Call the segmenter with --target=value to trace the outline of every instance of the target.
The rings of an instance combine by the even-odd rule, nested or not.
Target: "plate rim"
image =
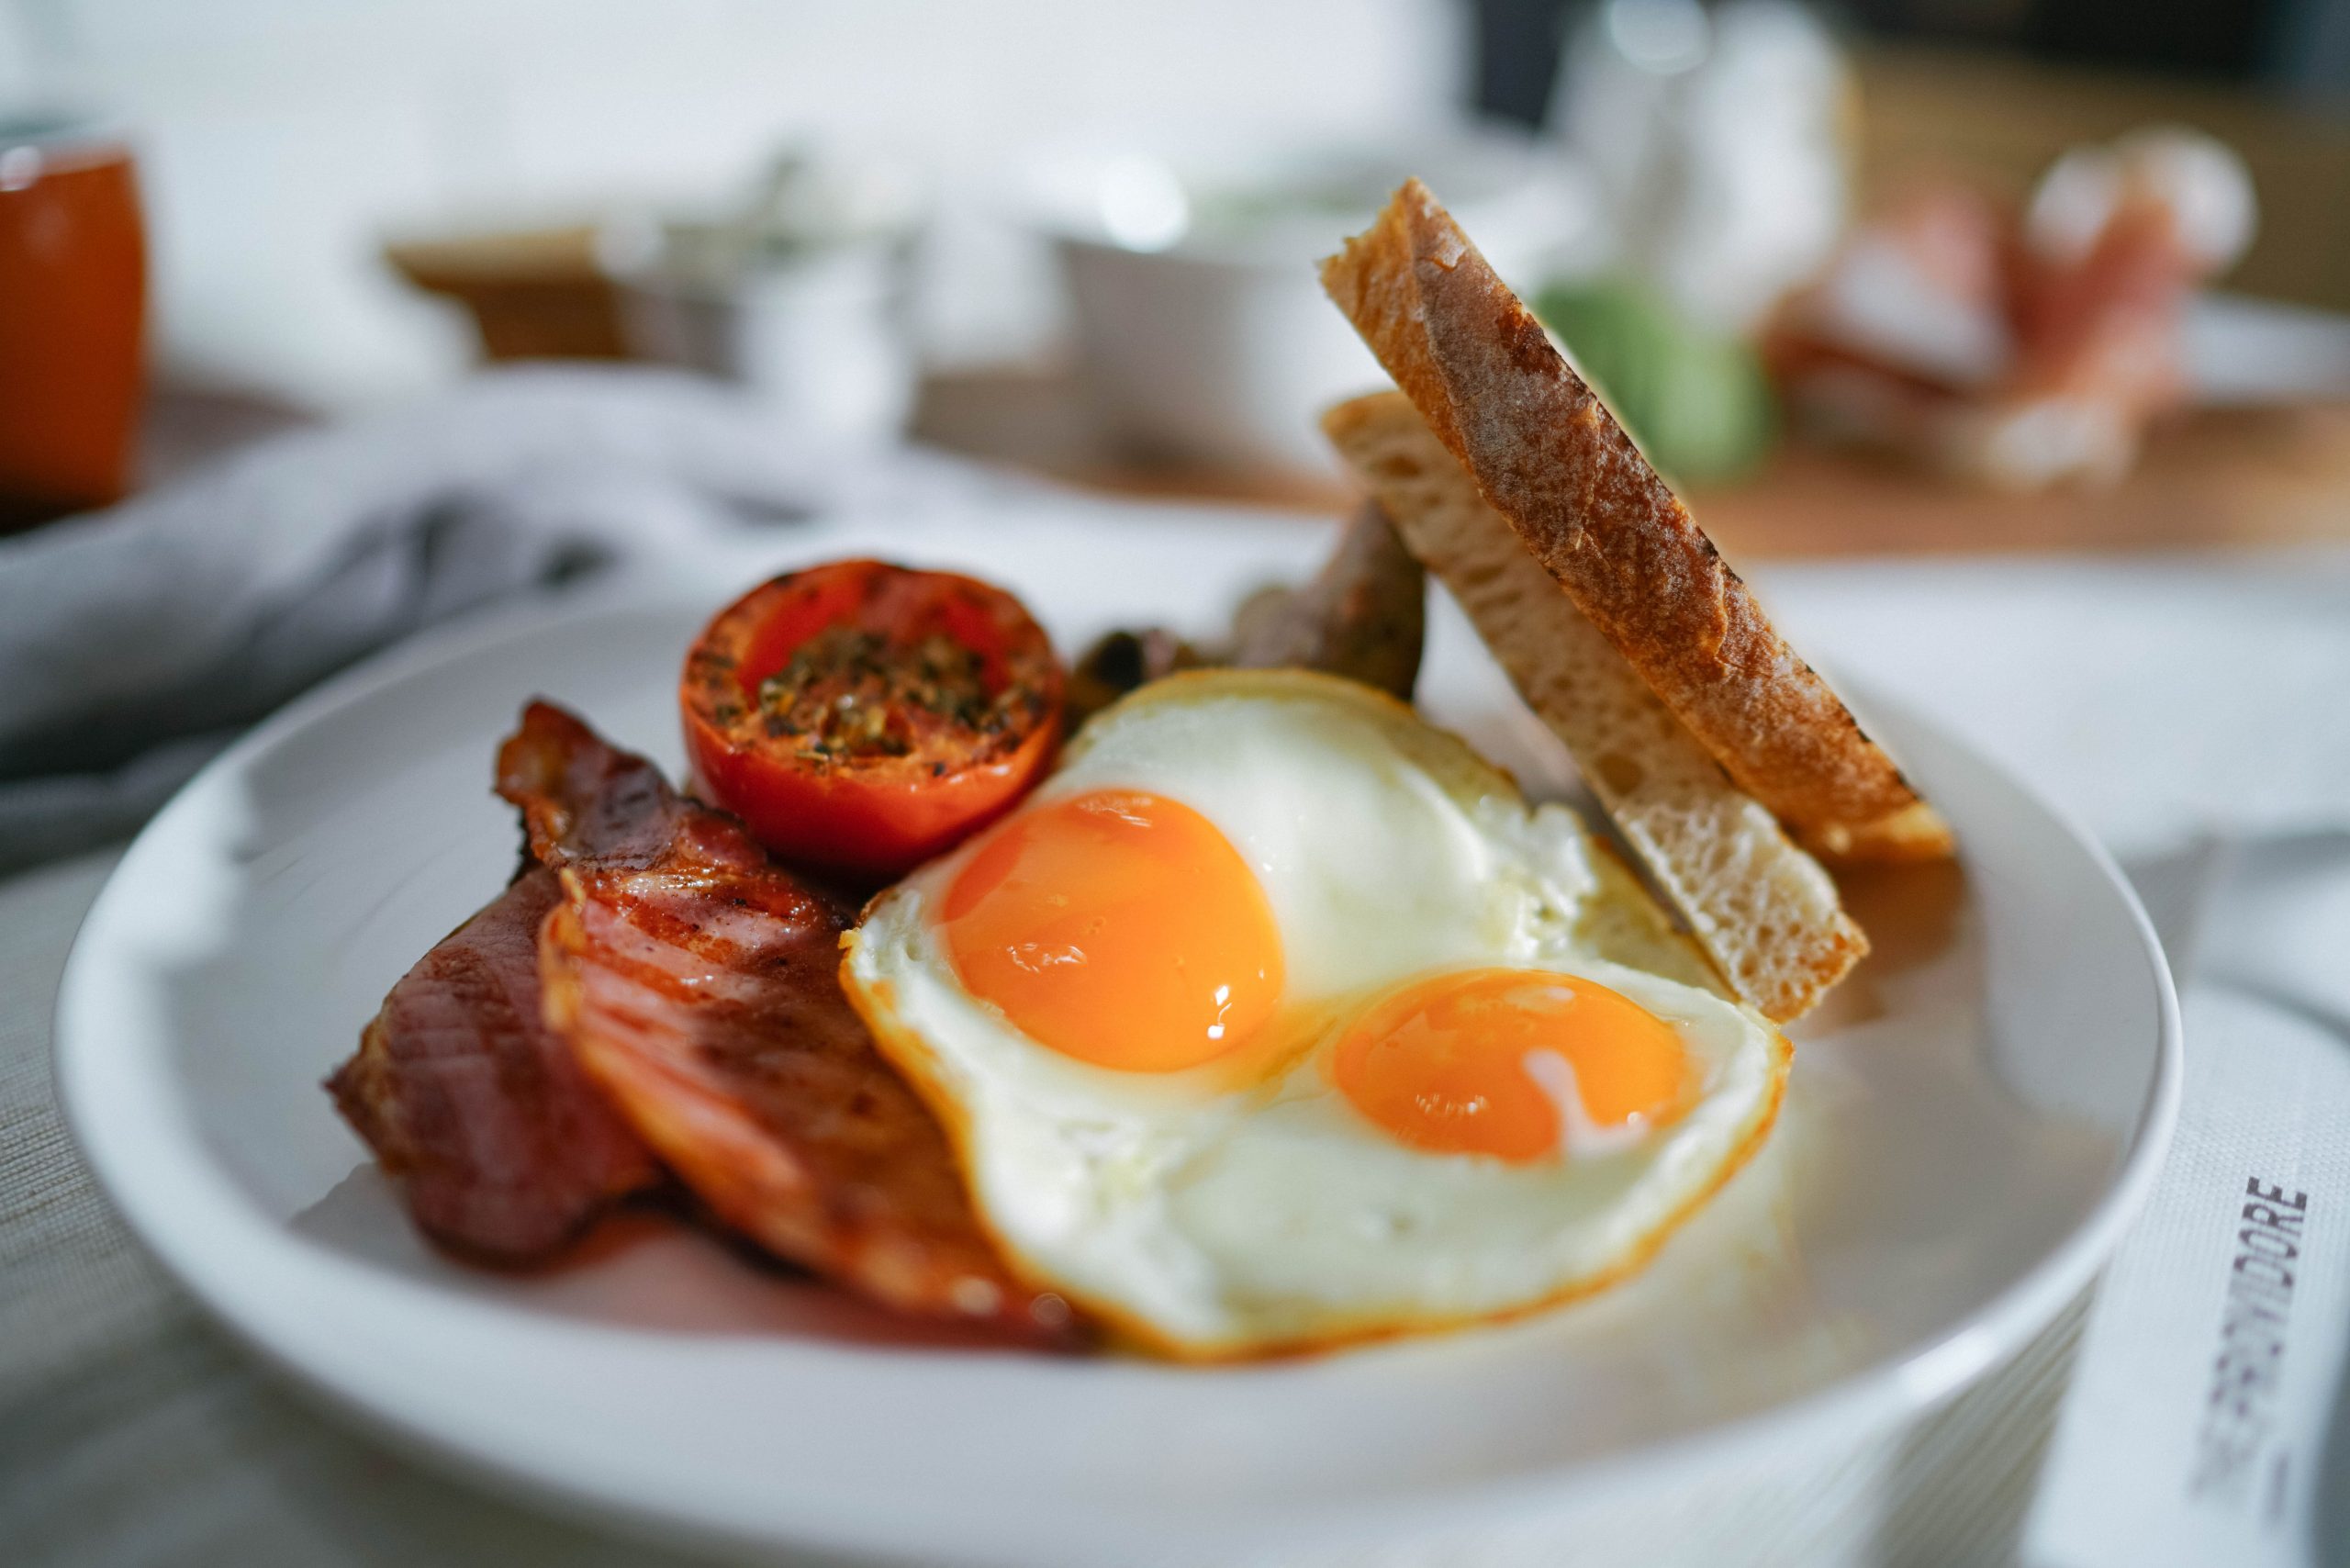
[[[2157,1036],[2154,1074],[2118,1170],[2079,1224],[2031,1266],[1945,1332],[1789,1398],[1714,1424],[1522,1474],[1477,1480],[1376,1506],[1318,1503],[1255,1513],[1227,1544],[1254,1546],[1383,1537],[1539,1517],[1612,1491],[1662,1484],[1780,1439],[1840,1425],[1857,1434],[1929,1412],[2015,1353],[2056,1318],[2109,1260],[2150,1195],[2176,1129],[2184,1070],[2181,1012],[2165,953],[2134,890],[2106,847],[2065,808],[1959,730],[1866,682],[1839,678],[1861,708],[1930,735],[2002,783],[2063,831],[2124,908],[2155,987]],[[377,1405],[252,1330],[194,1257],[203,1248],[151,1222],[144,1176],[116,1165],[83,1075],[103,1064],[103,1045],[89,1043],[78,999],[103,957],[88,937],[149,839],[166,834],[190,794],[330,715],[430,672],[580,621],[699,610],[682,584],[599,583],[459,618],[361,661],[284,705],[206,764],[137,834],[83,917],[54,998],[50,1061],[62,1118],[84,1170],[142,1247],[217,1326],[303,1395],[409,1457],[476,1484],[485,1478],[561,1516],[594,1520],[636,1539],[758,1551],[810,1548],[911,1560],[986,1553],[950,1520],[910,1511],[876,1529],[867,1516],[794,1519],[788,1533],[738,1529],[683,1508],[620,1496]],[[1114,1509],[1066,1524],[1091,1531],[1096,1547],[1120,1539]]]

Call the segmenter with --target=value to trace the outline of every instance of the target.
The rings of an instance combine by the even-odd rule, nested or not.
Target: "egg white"
[[[1167,1074],[1123,1072],[1078,1061],[1034,1042],[962,987],[934,918],[968,849],[930,864],[878,899],[849,942],[843,977],[882,1047],[939,1114],[961,1156],[976,1208],[1012,1266],[1146,1345],[1196,1358],[1264,1352],[1512,1314],[1597,1287],[1636,1267],[1758,1142],[1775,1111],[1789,1047],[1765,1019],[1729,1000],[1695,949],[1564,806],[1529,807],[1510,778],[1392,700],[1351,683],[1290,671],[1214,672],[1147,686],[1088,725],[1031,805],[1109,787],[1143,790],[1189,804],[1225,835],[1259,879],[1284,944],[1284,1010],[1263,1039],[1204,1067]],[[1326,1058],[1349,1020],[1382,996],[1433,972],[1489,966],[1578,974],[1616,990],[1673,1026],[1695,1066],[1701,1089],[1690,1111],[1646,1137],[1570,1137],[1561,1158],[1525,1164],[1409,1148],[1361,1116],[1328,1080]]]

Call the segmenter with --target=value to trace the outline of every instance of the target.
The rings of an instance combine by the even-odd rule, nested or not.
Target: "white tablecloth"
[[[674,1562],[692,1560],[528,1512],[385,1451],[306,1407],[214,1328],[146,1260],[80,1171],[53,1109],[49,1070],[50,1001],[74,928],[114,859],[107,852],[42,868],[0,885],[0,1540],[8,1562],[44,1564],[364,1565]],[[1769,572],[1762,582],[1807,653],[1930,709],[2035,778],[2126,855],[2159,848],[2215,823],[2255,830],[2350,819],[2350,556],[2312,554],[2230,561],[1855,566]],[[1849,1433],[1658,1506],[1651,1501],[1577,1520],[1572,1539],[1510,1532],[1396,1554],[1397,1563],[1995,1564],[2011,1562],[2079,1324],[2078,1305],[2014,1361],[1906,1430]]]

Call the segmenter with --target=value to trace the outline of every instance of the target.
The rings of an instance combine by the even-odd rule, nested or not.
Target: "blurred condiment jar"
[[[912,408],[917,367],[910,324],[912,254],[923,202],[913,180],[894,166],[793,154],[778,159],[749,203],[714,217],[642,218],[613,223],[600,240],[604,263],[620,284],[621,335],[632,357],[671,364],[744,383],[796,426],[838,440],[877,443],[900,434]]]
[[[136,430],[144,389],[146,250],[131,152],[119,138],[95,125],[61,117],[0,122],[0,532],[119,498],[131,485]]]
[[[1611,268],[1639,278],[1687,319],[1713,330],[1742,332],[1754,329],[1787,290],[1814,274],[1833,251],[1847,220],[1851,131],[1857,119],[1857,83],[1834,37],[1807,6],[1792,0],[1603,0],[1590,7],[1568,41],[1551,106],[1555,135],[1597,176],[1612,245]]]

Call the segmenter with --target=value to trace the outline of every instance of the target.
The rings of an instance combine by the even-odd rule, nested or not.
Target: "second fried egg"
[[[1510,1315],[1594,1289],[1630,1271],[1752,1150],[1775,1113],[1789,1048],[1769,1023],[1731,1001],[1656,906],[1564,806],[1529,807],[1509,778],[1389,698],[1331,678],[1272,671],[1194,673],[1149,686],[1090,723],[1050,779],[1003,823],[883,894],[851,939],[844,977],[883,1049],[937,1112],[959,1150],[976,1207],[1013,1269],[1146,1345],[1187,1357],[1258,1353]]]

